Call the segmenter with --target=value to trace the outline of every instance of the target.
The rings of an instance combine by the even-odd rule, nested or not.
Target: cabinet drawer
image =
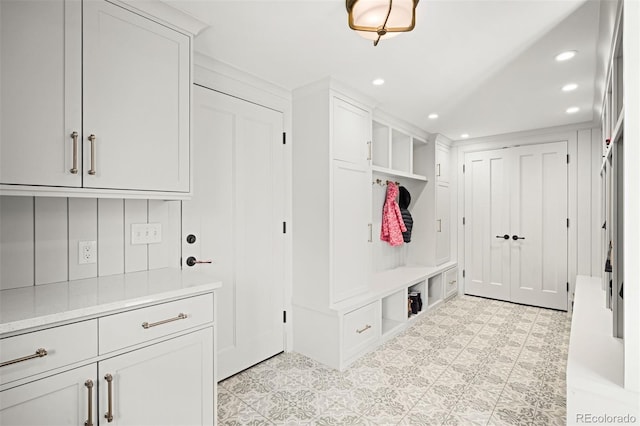
[[[97,356],[98,349],[97,340],[97,320],[90,320],[6,338],[0,340],[0,363],[17,360],[34,355],[40,349],[46,350],[46,355],[27,359],[22,361],[0,367],[0,384],[3,384],[67,365]]]
[[[378,303],[372,303],[344,315],[343,324],[343,337],[344,359],[348,358],[354,355],[366,347],[376,342],[380,335],[380,316]]]
[[[457,268],[453,268],[448,270],[444,273],[445,296],[448,297],[452,295],[457,293],[458,286],[457,277]]]
[[[213,293],[200,296],[184,299],[99,318],[99,353],[104,354],[122,348],[158,338],[213,321]]]

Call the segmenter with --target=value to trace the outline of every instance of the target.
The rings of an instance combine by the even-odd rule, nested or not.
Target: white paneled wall
[[[42,197],[24,197],[2,196],[0,200],[0,289],[13,288],[159,268],[170,267],[180,267],[180,201]],[[155,244],[131,245],[131,227],[132,223],[160,223],[162,227],[162,242]],[[78,264],[79,241],[97,241],[97,262],[92,264]]]

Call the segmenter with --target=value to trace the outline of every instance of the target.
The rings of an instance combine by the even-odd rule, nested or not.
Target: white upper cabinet
[[[368,166],[371,159],[371,115],[369,111],[363,109],[353,105],[338,97],[334,96],[332,99],[332,135],[333,159],[340,160],[364,166]]]
[[[4,194],[12,191],[55,192],[62,196],[66,187],[69,194],[81,192],[110,194],[135,190],[138,197],[154,196],[161,192],[168,193],[164,198],[182,198],[190,192],[190,88],[191,36],[109,2],[100,0],[39,0],[33,1],[3,0],[0,6],[2,45],[0,185]]]
[[[3,0],[0,4],[0,73],[1,77],[0,140],[0,184],[43,185],[81,187],[81,172],[77,164],[73,173],[73,139],[71,135],[75,132],[79,145],[82,130],[81,111],[81,5],[80,1],[44,0],[37,1]]]
[[[188,36],[105,1],[85,1],[83,5],[83,62],[84,178],[84,187],[162,191],[189,191],[189,142],[190,40]],[[92,149],[91,135],[96,136]],[[92,168],[92,150],[95,164]]]

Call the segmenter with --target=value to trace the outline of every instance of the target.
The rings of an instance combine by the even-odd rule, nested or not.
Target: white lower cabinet
[[[213,405],[214,395],[210,380],[213,376],[213,329],[205,329],[98,362],[98,372],[100,393],[99,410],[99,423],[124,426],[155,425],[202,425],[213,424]]]
[[[214,366],[213,294],[204,294],[69,324],[0,339],[0,424],[10,426],[45,425],[129,425],[133,426],[210,425],[214,423],[216,400]],[[65,370],[65,366],[72,367],[86,363],[86,365]]]
[[[449,298],[457,294],[458,290],[458,277],[457,279],[458,269],[456,268],[452,268],[444,272],[444,280],[445,294],[445,298]]]
[[[375,302],[348,313],[343,316],[343,358],[347,360],[357,355],[362,351],[367,349],[376,342],[380,335],[380,308],[378,302]]]
[[[96,365],[92,364],[44,378],[0,392],[0,424],[8,426],[37,425],[48,425],[52,426],[65,425],[80,425],[97,424],[95,411],[97,390],[95,382],[96,374]],[[92,423],[85,423],[91,417]]]

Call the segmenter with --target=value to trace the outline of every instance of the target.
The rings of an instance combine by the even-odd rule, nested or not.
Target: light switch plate
[[[135,245],[142,244],[147,244],[160,243],[162,240],[162,227],[161,223],[146,223],[142,224],[131,224],[131,244]]]

